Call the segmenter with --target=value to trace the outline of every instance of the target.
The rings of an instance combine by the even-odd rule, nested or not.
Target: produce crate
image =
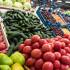
[[[39,7],[36,12],[36,14],[37,14],[39,18],[46,27],[47,29],[49,27],[52,31],[53,35],[56,36],[58,35],[63,36],[64,33],[63,32],[61,28],[61,24],[59,23],[55,23],[55,24],[50,21],[47,19],[46,18],[47,15],[46,12],[44,16],[42,13],[42,9],[44,9]],[[48,17],[49,17],[49,16],[48,15]]]
[[[0,53],[3,52],[1,53],[6,53],[9,47],[9,43],[7,39],[6,31],[3,23],[1,17],[0,20],[0,30],[3,36],[3,42],[5,43],[6,49],[0,51]]]

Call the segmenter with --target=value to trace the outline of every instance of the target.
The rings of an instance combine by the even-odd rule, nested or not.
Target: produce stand
[[[0,70],[70,70],[70,8],[70,4],[63,0],[1,0],[0,3]],[[70,2],[70,0],[66,0],[69,2]]]

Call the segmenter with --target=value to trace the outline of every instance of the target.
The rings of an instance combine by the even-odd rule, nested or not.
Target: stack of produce
[[[13,53],[10,57],[5,54],[1,53],[0,54],[0,70],[28,70],[28,67],[24,65],[25,61],[25,57],[20,53],[18,52],[14,52],[16,53]]]
[[[70,15],[70,11],[65,11],[64,14],[69,15]]]
[[[32,14],[30,13],[25,13],[21,11],[17,10],[10,10],[12,11],[8,11],[4,14],[3,18],[5,27],[6,27],[6,32],[8,37],[7,37],[9,41],[10,44],[14,43],[15,47],[16,46],[21,43],[24,41],[22,40],[24,40],[31,37],[31,36],[35,34],[39,35],[43,38],[49,38],[54,37],[51,30],[50,31],[50,27],[49,26],[46,30],[46,27],[42,24],[41,24],[39,19],[38,21],[38,18]]]
[[[4,50],[7,49],[7,46],[6,46],[5,40],[4,40],[4,37],[3,37],[2,31],[0,31],[0,52]],[[1,29],[0,29],[1,30]]]
[[[57,36],[57,37],[49,39],[48,38],[46,39],[42,39],[41,37],[37,35],[34,35],[30,38],[32,39],[27,39],[23,42],[25,43],[23,43],[19,46],[19,50],[24,56],[25,54],[26,60],[25,64],[31,69],[29,70],[69,70],[70,64],[70,35],[65,34],[64,37]]]
[[[31,5],[29,1],[25,0],[0,0],[0,5],[6,6],[9,7],[7,6],[16,8],[21,9],[30,10],[31,9]]]

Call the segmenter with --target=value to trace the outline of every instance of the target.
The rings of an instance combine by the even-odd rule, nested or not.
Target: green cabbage
[[[3,0],[0,0],[0,5],[3,5]]]
[[[31,4],[28,2],[24,3],[24,6],[23,6],[25,10],[27,10],[31,9]]]
[[[11,0],[5,0],[4,3],[4,5],[8,6],[12,6],[13,4]]]
[[[14,5],[14,7],[18,8],[23,9],[23,7],[22,3],[18,2],[15,2]]]

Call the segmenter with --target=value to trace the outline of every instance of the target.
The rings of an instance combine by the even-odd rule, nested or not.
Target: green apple
[[[13,61],[14,63],[18,63],[22,65],[24,65],[25,61],[25,57],[20,53],[18,52],[13,53],[10,57]]]
[[[7,65],[0,65],[0,70],[11,70],[11,68]]]
[[[0,65],[12,65],[13,63],[13,62],[10,57],[9,58],[6,54],[0,53]]]

